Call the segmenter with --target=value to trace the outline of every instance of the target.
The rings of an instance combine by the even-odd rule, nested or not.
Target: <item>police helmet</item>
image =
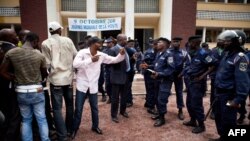
[[[225,40],[229,40],[233,41],[238,40],[239,37],[237,33],[233,30],[226,30],[222,32],[218,37],[220,39]]]
[[[245,32],[244,32],[240,30],[235,30],[235,31],[239,37],[239,41],[241,46],[243,46],[245,44],[247,36],[246,38],[246,36]]]

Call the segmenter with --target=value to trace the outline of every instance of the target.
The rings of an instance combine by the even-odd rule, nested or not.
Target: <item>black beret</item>
[[[190,36],[188,39],[189,42],[193,40],[201,40],[202,36],[198,35],[193,35],[195,36]]]
[[[180,37],[176,37],[172,38],[172,41],[181,41],[183,39]]]

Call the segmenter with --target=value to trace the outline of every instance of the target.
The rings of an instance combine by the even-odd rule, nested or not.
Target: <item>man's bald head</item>
[[[16,45],[18,42],[17,36],[15,31],[14,30],[5,28],[5,29],[0,30],[0,41],[4,41],[12,43]]]
[[[31,32],[29,31],[31,30],[29,30],[24,29],[20,31],[18,35],[19,39],[22,43],[23,44],[24,44],[26,35]]]
[[[124,34],[118,34],[117,37],[117,43],[122,46],[124,47],[127,43],[127,36]]]

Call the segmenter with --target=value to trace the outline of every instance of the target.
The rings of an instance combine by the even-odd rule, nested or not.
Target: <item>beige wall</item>
[[[217,3],[213,3],[209,2],[209,3],[202,2],[198,2],[197,5],[197,10],[202,10],[217,11],[225,11],[240,12],[250,12],[250,5],[248,4],[233,4],[229,3],[231,4]]]
[[[0,0],[0,6],[3,7],[19,7],[20,3],[19,5],[19,0]]]
[[[21,21],[20,17],[0,17],[0,24],[20,24],[21,22]]]
[[[214,20],[201,20],[197,19],[196,22],[196,27],[219,27],[223,28],[221,27],[228,28],[250,28],[250,21],[230,21]]]

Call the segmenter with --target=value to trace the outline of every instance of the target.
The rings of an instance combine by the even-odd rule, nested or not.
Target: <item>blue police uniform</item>
[[[181,49],[170,48],[169,50],[174,54],[175,69],[173,77],[174,77],[173,82],[174,82],[177,99],[176,101],[177,103],[177,108],[180,109],[184,107],[183,96],[183,78],[181,77],[177,77],[182,73],[184,66],[184,62],[187,60],[188,54],[185,50]]]
[[[151,73],[149,71],[145,70],[143,72],[145,84],[146,92],[146,100],[145,107],[147,107],[153,109],[155,107],[156,101],[154,97],[155,97],[154,86],[154,84],[155,80],[151,77]],[[149,68],[153,69],[154,65],[154,61],[156,56],[156,51],[152,48],[150,48],[146,50],[144,54],[144,57],[142,61],[143,62],[149,65]]]
[[[159,86],[155,88],[158,94],[157,102],[157,109],[159,113],[160,116],[164,115],[167,111],[167,109],[166,105],[168,102],[168,98],[170,94],[172,81],[173,81],[173,75],[175,68],[174,60],[173,56],[175,56],[169,50],[165,50],[167,51],[157,53],[156,60],[154,66],[154,72],[155,70],[158,74],[156,81],[158,85]]]
[[[219,47],[216,47],[211,50],[211,54],[213,57],[214,58],[218,61],[217,62],[214,69],[209,75],[209,76],[211,80],[211,88],[210,101],[210,105],[212,104],[215,98],[215,87],[214,85],[215,81],[216,73],[219,63],[220,62],[222,58],[224,53],[223,54],[223,49]],[[214,112],[214,108],[212,108],[212,112]]]
[[[106,92],[109,97],[109,100],[111,100],[112,86],[111,82],[110,81],[110,69],[111,65],[109,64],[103,64],[104,66],[104,73],[105,87]],[[103,52],[107,54],[109,54],[110,48],[105,48]]]
[[[203,97],[206,90],[206,80],[204,77],[202,80],[198,80],[194,79],[197,78],[207,71],[209,66],[215,63],[215,59],[211,57],[205,49],[200,48],[195,52],[192,54],[190,54],[191,58],[191,61],[187,71],[186,72],[190,80],[189,86],[189,90],[190,94],[188,95],[187,96],[187,107],[190,114],[191,120],[197,120],[200,126],[204,125],[203,121],[204,123],[205,114],[204,116]]]
[[[215,105],[215,120],[218,133],[222,138],[226,136],[227,136],[227,128],[231,128],[236,125],[237,113],[237,108],[233,108],[225,105],[229,101],[233,101],[237,104],[244,102],[249,91],[249,79],[247,70],[249,66],[249,62],[248,58],[244,53],[240,52],[225,52],[225,54],[221,61],[216,74],[215,84],[216,90],[216,97],[217,99]]]

